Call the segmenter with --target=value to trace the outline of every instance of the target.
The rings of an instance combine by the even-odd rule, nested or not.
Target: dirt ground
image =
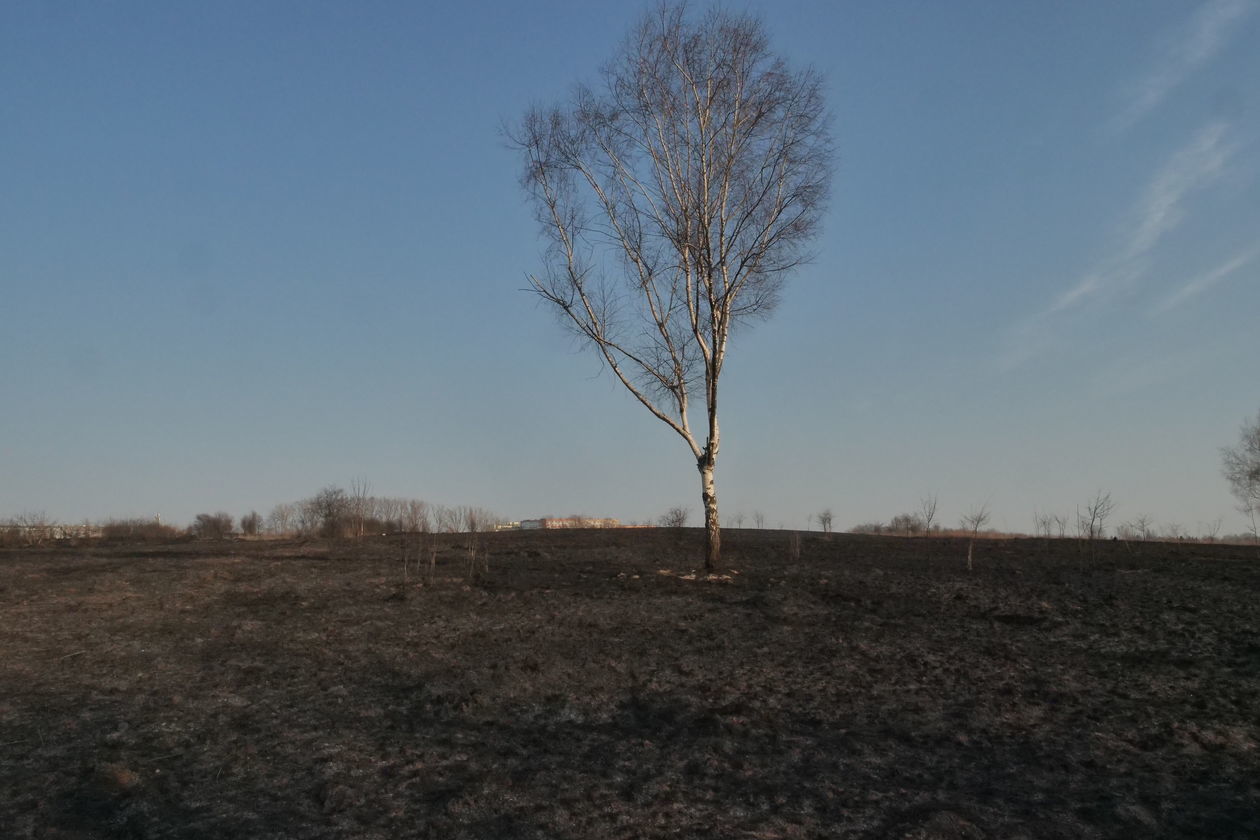
[[[1093,559],[1073,541],[982,541],[969,574],[964,541],[804,534],[795,560],[787,531],[727,531],[725,575],[711,580],[686,578],[700,552],[698,531],[644,530],[493,534],[480,539],[476,575],[470,575],[468,536],[444,537],[432,574],[423,543],[404,585],[399,537],[357,543],[239,542],[0,551],[0,836],[8,838],[854,838],[1259,838],[1260,831],[1260,563],[1253,548],[1162,543],[1102,543]]]

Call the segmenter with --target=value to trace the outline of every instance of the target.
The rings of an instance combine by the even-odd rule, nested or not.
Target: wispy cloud
[[[1046,313],[1051,315],[1065,311],[1113,290],[1131,285],[1145,273],[1148,255],[1166,235],[1173,231],[1185,218],[1185,199],[1191,193],[1207,186],[1219,177],[1233,150],[1224,142],[1228,126],[1222,122],[1214,122],[1200,130],[1189,144],[1174,154],[1156,174],[1133,209],[1130,222],[1119,238],[1119,247],[1071,288],[1059,296]]]
[[[1223,280],[1256,260],[1260,255],[1260,245],[1236,255],[1212,270],[1197,276],[1167,296],[1155,307],[1154,312],[1159,313],[1170,311],[1203,293]]]
[[[1116,115],[1110,126],[1113,131],[1123,131],[1161,104],[1172,91],[1179,86],[1200,67],[1217,55],[1229,40],[1232,29],[1257,8],[1256,0],[1208,0],[1163,48],[1150,71],[1127,90],[1128,104]]]
[[[1008,332],[999,367],[1004,370],[1014,369],[1057,345],[1057,336],[1068,326],[1062,321],[1090,304],[1095,304],[1138,284],[1149,270],[1152,251],[1187,218],[1187,198],[1217,181],[1225,170],[1236,148],[1228,142],[1229,126],[1223,122],[1213,122],[1204,127],[1183,147],[1174,153],[1156,172],[1120,226],[1113,249],[1042,311],[1013,325]],[[1229,269],[1217,277],[1214,271],[1199,279],[1197,287],[1185,293],[1187,298],[1207,288],[1260,253],[1259,249],[1239,256],[1248,258],[1237,265],[1225,264],[1217,272]]]

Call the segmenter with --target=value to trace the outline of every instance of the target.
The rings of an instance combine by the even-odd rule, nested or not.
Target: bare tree
[[[296,531],[300,536],[307,537],[317,535],[320,529],[322,520],[317,509],[315,499],[311,497],[300,501],[296,504],[296,517],[295,521]]]
[[[759,511],[753,513],[753,523],[757,529],[764,529],[765,525],[765,514]]]
[[[970,531],[971,535],[968,546],[967,563],[968,572],[973,569],[973,552],[974,544],[979,532],[988,522],[990,518],[990,513],[987,502],[962,517],[961,522],[964,529]]]
[[[390,497],[372,497],[371,502],[371,518],[381,526],[381,530],[385,533],[396,533],[404,530],[403,523],[406,506],[406,500]]]
[[[408,532],[415,533],[427,532],[430,528],[430,522],[429,507],[427,503],[418,499],[411,499],[406,502],[403,515],[403,529]]]
[[[1127,527],[1132,531],[1135,538],[1145,541],[1151,539],[1154,534],[1154,523],[1152,518],[1146,514],[1137,514],[1131,521],[1127,523]]]
[[[355,537],[362,537],[369,511],[370,491],[370,483],[364,477],[355,477],[351,482],[348,500],[348,511],[352,532]]]
[[[920,499],[920,503],[919,514],[925,535],[930,535],[933,523],[936,517],[938,505],[938,499],[936,494],[931,494]]]
[[[268,530],[274,534],[290,534],[294,528],[297,515],[297,509],[293,504],[282,503],[274,506],[268,515],[267,522]]]
[[[1057,536],[1063,539],[1066,535],[1069,522],[1066,515],[1056,514],[1051,517],[1057,532]]]
[[[262,516],[255,511],[251,512],[241,517],[240,522],[240,527],[242,534],[249,536],[254,536],[258,534],[262,521]]]
[[[352,506],[351,499],[341,487],[329,486],[320,490],[314,497],[303,504],[308,519],[314,519],[314,528],[321,536],[333,538],[344,537],[352,525]]]
[[[1103,537],[1106,529],[1106,522],[1115,506],[1109,493],[1099,491],[1084,507],[1077,510],[1077,529],[1080,536],[1092,542]]]
[[[1104,536],[1106,532],[1106,523],[1115,506],[1109,493],[1105,493],[1100,490],[1095,495],[1084,507],[1077,510],[1077,528],[1078,536],[1087,541],[1091,562],[1096,558],[1096,541]]]
[[[812,71],[793,71],[771,51],[761,21],[716,8],[696,19],[689,18],[684,3],[664,4],[645,16],[604,70],[602,88],[578,87],[571,106],[530,110],[512,137],[525,160],[522,180],[550,245],[543,273],[529,277],[531,285],[642,405],[683,438],[700,473],[706,529],[705,568],[715,568],[720,559],[720,528],[714,471],[719,448],[718,385],[734,326],[770,315],[789,272],[806,260],[805,244],[815,235],[828,192],[832,153],[820,77]],[[688,415],[693,394],[703,395],[704,428],[695,431]]]
[[[834,518],[832,510],[828,508],[816,515],[821,528],[824,533],[828,533],[832,532]]]
[[[1252,538],[1260,546],[1260,484],[1260,413],[1254,423],[1244,422],[1240,434],[1238,446],[1221,448],[1223,473],[1238,503],[1238,508],[1249,520]]]
[[[682,528],[686,526],[687,521],[690,515],[689,509],[684,506],[676,506],[671,508],[659,517],[658,524],[662,527]]]
[[[459,511],[455,508],[444,505],[437,505],[432,508],[434,524],[437,531],[444,533],[457,533],[461,526]]]
[[[742,512],[738,512],[730,518],[730,527],[738,528],[742,528],[745,520],[745,516]]]
[[[458,518],[462,525],[464,532],[475,533],[492,530],[501,518],[486,509],[470,506],[462,506],[457,509]]]
[[[1034,534],[1048,539],[1052,536],[1053,517],[1049,514],[1044,514],[1034,511],[1033,517],[1034,521]]]

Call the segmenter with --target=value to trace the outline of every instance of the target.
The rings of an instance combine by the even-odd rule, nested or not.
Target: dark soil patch
[[[426,545],[407,545],[411,567],[404,583],[399,538],[333,545],[265,542],[0,552],[0,836],[18,838],[724,838],[1260,838],[1260,563],[1241,547],[1105,543],[1088,563],[1072,541],[985,541],[968,575],[965,541],[803,535],[801,561],[790,563],[786,532],[731,531],[723,535],[730,568],[714,578],[690,575],[701,535],[652,529],[444,537],[429,576]]]

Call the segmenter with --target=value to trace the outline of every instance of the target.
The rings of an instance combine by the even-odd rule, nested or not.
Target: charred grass
[[[238,543],[0,553],[0,836],[19,838],[564,838],[741,837],[963,838],[1260,837],[1260,565],[1242,548],[1154,543],[1102,545],[1091,563],[1072,541],[985,541],[968,575],[965,542],[804,534],[795,560],[785,532],[727,531],[724,576],[688,579],[699,534],[642,529],[443,538],[433,572],[412,566],[405,584],[397,538],[338,544]]]

